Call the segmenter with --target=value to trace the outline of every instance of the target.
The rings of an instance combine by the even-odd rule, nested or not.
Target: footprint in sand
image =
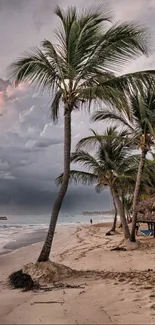
[[[152,294],[148,297],[152,300],[153,299],[155,299],[155,293],[150,293]]]
[[[155,311],[155,303],[151,303],[153,302],[149,303],[151,302],[147,303],[146,306],[146,307],[154,313]]]
[[[124,300],[126,299],[122,298],[118,301],[126,301]]]
[[[131,300],[134,302],[141,301],[141,300],[140,296],[139,298],[135,298]]]

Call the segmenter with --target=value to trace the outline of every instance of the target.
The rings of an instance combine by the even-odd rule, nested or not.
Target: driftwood
[[[38,304],[56,304],[57,303],[62,304],[65,302],[63,301],[35,301],[31,303],[31,305]]]
[[[65,289],[85,289],[86,283],[79,285],[72,285],[65,283],[55,283],[54,285],[50,287],[40,286],[39,290],[40,288],[40,290],[45,292],[54,290]]]

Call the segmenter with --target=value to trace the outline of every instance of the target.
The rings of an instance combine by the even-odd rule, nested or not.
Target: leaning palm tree
[[[77,151],[71,154],[71,163],[77,163],[87,168],[89,171],[84,171],[70,170],[70,182],[80,182],[87,185],[96,183],[96,188],[98,192],[104,187],[109,187],[114,203],[120,216],[123,227],[124,233],[125,238],[129,238],[129,234],[130,235],[124,212],[123,205],[119,193],[119,189],[121,182],[125,179],[130,178],[135,176],[135,160],[133,156],[129,155],[131,151],[132,147],[130,149],[130,142],[127,136],[125,136],[125,131],[121,132],[118,132],[115,127],[109,127],[104,134],[100,135],[92,130],[93,135],[80,140],[77,146]],[[62,181],[62,173],[57,180],[60,184]],[[90,153],[89,151],[81,150],[82,147],[90,148]],[[91,153],[93,147],[96,149],[94,153]],[[116,217],[115,222],[116,224]]]
[[[71,120],[72,112],[77,109],[88,100],[90,105],[92,99],[95,100],[99,98],[108,104],[112,104],[116,103],[121,108],[126,99],[126,90],[131,88],[131,83],[135,88],[140,81],[145,83],[149,80],[150,71],[139,72],[122,76],[116,77],[114,73],[120,71],[125,63],[129,62],[143,54],[147,56],[150,50],[148,31],[140,26],[136,23],[117,23],[109,27],[112,18],[105,6],[96,7],[84,9],[80,15],[75,7],[71,7],[64,11],[58,6],[55,11],[61,23],[60,27],[55,30],[55,34],[57,41],[56,45],[47,40],[43,40],[41,49],[36,47],[24,53],[22,57],[17,59],[10,67],[11,74],[15,81],[15,85],[23,81],[34,83],[40,88],[44,90],[48,90],[52,95],[52,120],[57,121],[59,114],[59,109],[63,103],[64,121],[64,168],[63,181],[59,192],[53,207],[48,233],[40,255],[37,261],[48,261],[59,212],[67,190],[70,172],[71,127]]]
[[[138,155],[135,160],[135,172],[134,174],[132,179],[132,177],[128,178],[123,178],[125,179],[121,181],[119,189],[120,195],[122,198],[122,200],[124,207],[127,220],[128,221],[130,222],[131,218],[131,213],[133,205],[133,195],[135,188],[135,180],[137,175],[139,164],[139,160],[140,156]],[[155,189],[154,183],[155,175],[155,161],[151,159],[146,158],[142,176],[141,181],[139,192],[139,199],[142,200],[149,198],[152,193],[154,193]]]
[[[122,124],[129,129],[133,138],[134,143],[137,143],[138,148],[141,150],[141,156],[139,162],[139,166],[137,174],[135,187],[133,199],[133,206],[132,227],[130,239],[133,243],[135,240],[135,230],[136,226],[137,214],[136,207],[139,199],[141,182],[147,153],[149,152],[154,143],[155,131],[155,97],[154,88],[151,83],[148,87],[142,87],[138,90],[134,90],[130,93],[129,98],[128,105],[130,113],[130,120],[126,112],[120,113],[117,109],[109,110],[104,110],[96,112],[92,117],[93,121],[106,120],[116,121]]]

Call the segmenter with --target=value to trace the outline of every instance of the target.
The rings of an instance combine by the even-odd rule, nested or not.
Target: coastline
[[[0,257],[7,254],[7,255],[12,253],[17,250],[19,250],[25,247],[29,247],[38,243],[43,243],[46,237],[47,231],[47,229],[42,229],[44,230],[38,229],[37,231],[37,229],[32,232],[27,233],[20,236],[14,241],[11,241],[4,245],[1,251],[0,252]],[[68,224],[62,225],[58,224],[57,227],[56,231],[57,233],[58,229],[64,229],[67,227],[75,227],[73,228],[79,227],[75,224],[71,225],[66,225]],[[56,233],[55,234],[56,236]]]
[[[31,217],[26,224],[27,219],[22,218],[22,223],[17,223],[21,220],[19,216],[11,216],[8,220],[4,222],[0,222],[0,256],[4,254],[8,254],[8,253],[20,248],[45,240],[46,232],[47,234],[49,224],[49,220],[44,220],[44,218],[42,215],[42,219],[39,215],[39,220],[35,220],[36,223],[33,223],[34,221]],[[114,216],[106,213],[101,217],[101,215],[86,216],[82,217],[82,214],[79,218],[79,215],[74,217],[67,217],[69,218],[64,217],[60,219],[57,225],[57,230],[59,226],[60,227],[73,227],[89,225],[90,223],[90,216],[93,220],[93,224],[104,223],[106,224],[109,219],[112,220]],[[46,221],[48,223],[43,223]]]
[[[127,324],[131,323],[138,324],[142,323],[148,324],[155,323],[155,313],[151,306],[155,303],[154,292],[154,285],[149,285],[147,281],[141,280],[141,273],[149,269],[154,269],[155,242],[154,238],[139,238],[143,242],[152,243],[150,248],[134,251],[116,252],[109,249],[118,244],[122,238],[121,229],[116,236],[105,237],[105,233],[109,229],[110,224],[100,224],[90,226],[86,225],[74,226],[57,226],[53,247],[51,255],[51,260],[65,265],[78,270],[91,270],[98,272],[114,273],[113,278],[105,278],[93,275],[91,279],[66,279],[64,283],[77,284],[86,283],[83,289],[68,289],[36,294],[35,292],[21,292],[17,290],[10,290],[6,284],[7,277],[10,273],[19,269],[27,263],[36,261],[43,243],[39,242],[15,250],[10,254],[0,256],[1,271],[0,276],[0,297],[2,297],[0,307],[0,324],[70,324]],[[136,269],[138,285],[128,277],[132,271]],[[63,301],[63,304],[51,304],[45,303],[52,300]],[[117,280],[118,275],[122,277],[122,281]],[[36,301],[43,301],[41,305],[36,303]]]
[[[0,254],[0,257],[2,254],[6,254],[10,252],[10,253],[21,248],[23,248],[29,246],[30,246],[39,242],[43,242],[45,238],[47,231],[43,230],[37,230],[31,233],[28,233],[20,237],[15,241],[11,241],[7,244],[3,246],[3,250]]]

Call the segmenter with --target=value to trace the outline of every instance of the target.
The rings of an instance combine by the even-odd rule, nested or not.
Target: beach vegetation
[[[130,112],[130,119],[126,112],[120,113],[118,108],[114,108],[113,110],[109,109],[105,109],[95,112],[92,118],[94,122],[95,121],[104,121],[109,120],[118,123],[123,126],[130,132],[133,143],[137,146],[137,150],[139,150],[141,154],[140,155],[139,163],[134,192],[133,198],[132,211],[132,227],[130,236],[130,240],[135,243],[135,233],[137,216],[137,212],[136,207],[140,198],[140,194],[141,182],[147,155],[153,149],[155,136],[155,100],[154,85],[153,81],[150,85],[141,87],[139,90],[133,89],[128,97],[128,108]]]

